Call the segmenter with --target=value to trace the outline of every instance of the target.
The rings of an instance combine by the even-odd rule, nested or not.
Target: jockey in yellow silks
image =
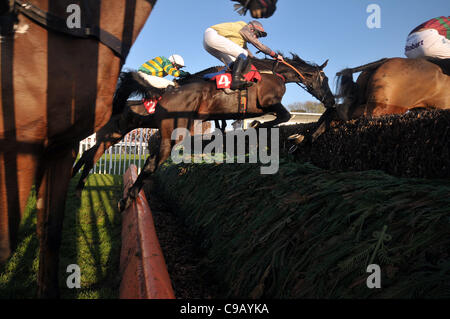
[[[255,46],[257,49],[273,58],[283,61],[283,57],[261,43],[258,38],[268,36],[261,23],[257,21],[253,21],[249,23],[242,21],[232,22],[219,24],[212,26],[205,31],[203,44],[206,51],[224,63],[229,64],[235,61],[233,69],[231,89],[242,89],[252,84],[243,80],[242,72],[247,68],[249,63],[248,56],[253,57],[252,53],[248,50],[247,45],[248,42]]]
[[[408,36],[405,48],[405,55],[409,58],[414,58],[428,56],[443,59],[450,58],[450,17],[441,16],[437,18],[431,19],[415,28]]]
[[[180,69],[185,66],[184,60],[180,55],[174,54],[169,57],[168,59],[162,56],[157,57],[142,64],[138,70],[138,74],[154,87],[162,89],[171,86],[175,86],[174,82],[164,78],[165,76],[170,75],[177,77],[184,77],[190,74]]]

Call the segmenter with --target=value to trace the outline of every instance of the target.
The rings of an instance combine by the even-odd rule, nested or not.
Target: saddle
[[[245,114],[247,109],[248,101],[248,88],[240,90],[234,90],[234,91],[230,89],[232,81],[232,74],[223,69],[223,70],[213,74],[204,75],[206,76],[204,77],[216,82],[216,88],[223,90],[227,94],[234,94],[238,93],[238,97],[239,113]],[[254,65],[251,65],[250,70],[244,74],[244,79],[249,82],[258,83],[261,79],[261,74]]]

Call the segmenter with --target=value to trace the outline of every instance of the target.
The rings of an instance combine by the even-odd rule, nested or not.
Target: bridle
[[[48,12],[42,10],[28,2],[20,0],[11,1],[12,10],[16,16],[22,14],[37,24],[49,30],[65,34],[73,37],[87,39],[95,39],[105,45],[113,51],[123,62],[130,51],[131,46],[123,42],[115,36],[96,25],[85,24],[78,28],[69,28],[67,25],[65,20]],[[86,9],[88,20],[91,20],[88,3],[88,0],[82,0],[83,5]]]
[[[298,77],[299,81],[294,82],[304,90],[314,96],[322,103],[324,103],[325,97],[326,96],[320,97],[320,98],[316,96],[310,88],[304,83],[306,80],[305,76],[296,68],[287,62],[285,61],[281,61],[281,64],[282,63],[294,70]],[[315,78],[316,83],[312,82],[312,87],[316,86],[313,84],[317,84],[317,87],[321,87],[322,85],[323,80],[322,80],[321,76],[317,76]],[[274,71],[280,62],[280,61],[277,60],[272,70],[273,74],[277,74]],[[319,70],[319,73],[324,71]]]

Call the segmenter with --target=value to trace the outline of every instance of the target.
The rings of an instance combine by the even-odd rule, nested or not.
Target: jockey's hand
[[[275,58],[277,60],[281,62],[284,62],[284,60],[283,56],[282,56],[278,54]]]
[[[182,73],[184,74],[180,75],[180,79],[182,79],[190,76],[192,75],[188,72],[184,72]]]

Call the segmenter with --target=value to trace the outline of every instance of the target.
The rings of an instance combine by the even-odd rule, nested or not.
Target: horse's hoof
[[[250,128],[254,128],[255,129],[261,126],[262,124],[262,123],[256,120],[252,121],[249,125]]]
[[[125,211],[128,207],[129,206],[128,201],[128,197],[127,199],[123,198],[118,202],[118,206],[119,212],[121,212]]]
[[[298,145],[299,144],[303,142],[305,138],[305,136],[300,134],[295,134],[288,137],[289,142],[290,141],[294,141],[293,142]]]
[[[295,144],[291,146],[288,151],[288,154],[292,154],[298,149],[298,145]]]

